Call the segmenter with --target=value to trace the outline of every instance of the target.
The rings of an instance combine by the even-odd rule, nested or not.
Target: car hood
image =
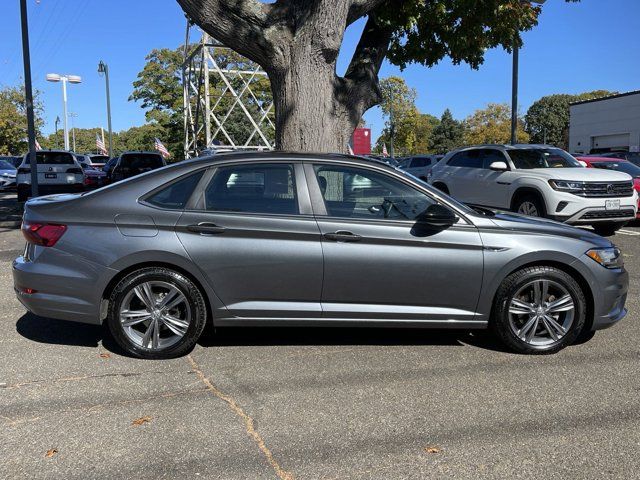
[[[0,169],[0,175],[7,176],[11,176],[15,177],[16,173],[16,170],[14,169]]]
[[[551,220],[510,213],[498,213],[491,219],[494,224],[502,229],[535,234],[540,235],[547,235],[567,237],[587,242],[599,247],[609,247],[613,244],[607,239],[587,230]]]
[[[545,168],[521,170],[520,172],[524,173],[533,174],[540,177],[550,179],[574,181],[599,182],[630,181],[632,177],[626,173],[604,169],[586,168],[577,167],[575,168]]]

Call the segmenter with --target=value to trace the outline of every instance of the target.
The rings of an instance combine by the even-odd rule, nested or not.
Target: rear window
[[[134,169],[155,169],[164,166],[164,161],[160,155],[152,154],[146,154],[130,154],[122,155],[120,163],[122,167],[128,167]]]
[[[169,209],[184,209],[192,193],[203,175],[203,170],[174,182],[147,198],[146,202],[157,207]]]
[[[63,152],[36,152],[36,158],[37,164],[51,165],[70,164],[74,164],[74,158],[71,154]]]

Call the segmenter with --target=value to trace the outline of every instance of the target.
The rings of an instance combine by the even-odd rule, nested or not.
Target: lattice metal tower
[[[197,156],[205,150],[236,150],[241,149],[264,150],[274,149],[273,101],[269,91],[267,74],[256,64],[240,56],[227,47],[213,39],[203,32],[197,44],[191,44],[191,34],[195,28],[188,18],[183,52],[184,60],[182,71],[184,118],[184,145],[185,159]]]

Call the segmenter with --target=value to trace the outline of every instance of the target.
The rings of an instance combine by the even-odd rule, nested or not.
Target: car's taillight
[[[68,169],[67,169],[66,173],[75,174],[81,174],[83,173],[81,168],[70,168]]]
[[[40,246],[51,247],[55,245],[56,243],[66,231],[67,227],[66,225],[41,223],[28,223],[24,222],[22,225],[22,232],[27,242]]]
[[[18,168],[17,170],[17,174],[28,174],[32,171],[30,169],[26,168]]]

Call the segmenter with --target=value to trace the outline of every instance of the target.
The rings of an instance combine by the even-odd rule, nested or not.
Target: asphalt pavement
[[[0,478],[109,479],[113,478],[316,479],[506,478],[587,479],[640,478],[640,302],[640,226],[629,226],[612,238],[623,250],[631,279],[627,318],[613,328],[598,333],[589,340],[551,356],[523,356],[506,352],[487,335],[448,331],[361,329],[222,329],[208,333],[189,356],[169,361],[142,361],[122,355],[102,328],[37,317],[26,312],[13,294],[10,264],[24,246],[19,230],[0,230],[0,421]]]

